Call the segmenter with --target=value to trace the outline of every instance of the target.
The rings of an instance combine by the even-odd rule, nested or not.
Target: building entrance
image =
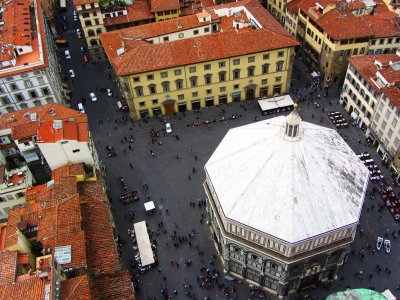
[[[252,89],[247,89],[246,92],[246,100],[254,100],[255,94],[254,89],[250,88]]]

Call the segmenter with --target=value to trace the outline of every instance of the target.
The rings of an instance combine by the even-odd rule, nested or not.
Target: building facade
[[[245,1],[212,7],[205,11],[192,16],[178,18],[108,33],[101,36],[106,53],[120,81],[121,88],[129,104],[133,118],[138,119],[162,114],[169,115],[180,111],[193,110],[205,107],[228,104],[234,101],[251,100],[261,97],[289,93],[294,50],[297,43],[273,18],[257,1]],[[236,47],[240,44],[246,47]],[[219,18],[212,18],[212,14]],[[191,53],[183,56],[182,53]],[[144,66],[143,61],[148,62]]]
[[[6,6],[6,11],[2,16],[4,23],[1,28],[2,36],[2,54],[0,58],[0,113],[6,113],[51,103],[58,103],[65,104],[60,74],[60,70],[56,54],[56,49],[53,37],[42,14],[39,1],[33,1],[31,6],[29,1],[23,1],[16,5],[11,0]],[[17,14],[26,15],[24,23],[16,21],[14,13]],[[21,38],[17,38],[20,34]]]
[[[321,282],[331,281],[335,279],[338,271],[349,251],[349,247],[354,239],[367,187],[369,172],[336,131],[313,124],[302,122],[296,108],[287,118],[279,117],[247,125],[230,130],[205,165],[206,178],[204,184],[211,231],[226,271],[274,294],[281,296],[292,294]],[[331,184],[334,179],[335,185]]]
[[[151,0],[150,2],[151,12],[154,14],[156,22],[175,18],[179,17],[181,14],[180,5],[180,1],[178,0]]]
[[[398,90],[400,81],[400,53],[398,50],[396,54],[382,54],[368,55],[350,59],[345,81],[343,87],[341,95],[341,100],[346,109],[356,123],[365,133],[366,137],[370,137],[373,143],[383,160],[390,164],[393,171],[398,175],[400,166],[398,156],[400,145],[400,95]]]
[[[322,1],[309,0],[305,1],[295,0],[287,3],[285,10],[285,27],[300,43],[299,54],[312,69],[318,70],[323,74],[325,83],[329,85],[334,84],[342,84],[347,67],[347,59],[352,56],[376,53],[394,53],[400,46],[400,36],[398,16],[385,5],[378,5],[374,2],[357,1],[347,2],[339,2],[332,0]]]
[[[100,7],[99,0],[73,0],[75,10],[79,17],[83,32],[83,39],[85,37],[88,48],[88,53],[93,61],[100,61],[105,59],[104,52],[99,38],[99,34],[105,32],[104,21]]]

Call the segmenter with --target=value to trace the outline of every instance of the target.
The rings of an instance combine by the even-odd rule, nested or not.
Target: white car
[[[113,96],[112,90],[111,89],[107,89],[106,91],[108,96],[111,97]]]
[[[70,69],[69,72],[68,71],[70,77],[73,78],[75,77],[75,74],[73,69]]]
[[[92,92],[89,94],[92,101],[92,102],[96,102],[97,101],[97,97],[96,97],[95,93]]]
[[[165,129],[166,133],[172,133],[172,128],[170,123],[166,123],[165,125]]]
[[[377,242],[376,247],[378,251],[382,248],[383,242],[383,238],[381,237],[377,237]]]
[[[69,50],[65,50],[65,57],[67,60],[71,60],[71,56]]]
[[[85,113],[85,111],[82,103],[78,103],[78,109],[81,113]]]
[[[384,246],[386,253],[387,253],[389,254],[391,250],[391,244],[390,240],[384,240]]]
[[[78,21],[78,16],[76,12],[74,10],[73,17],[74,21]]]

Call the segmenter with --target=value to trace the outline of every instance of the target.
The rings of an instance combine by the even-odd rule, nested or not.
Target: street
[[[203,167],[226,133],[231,128],[254,122],[256,116],[260,120],[274,117],[278,115],[261,116],[255,101],[244,104],[238,103],[224,107],[225,113],[219,108],[203,108],[198,115],[191,111],[166,118],[172,125],[173,134],[164,133],[164,122],[153,118],[147,122],[139,121],[131,122],[128,114],[117,110],[118,88],[112,80],[106,77],[111,71],[108,63],[85,63],[79,48],[83,44],[74,31],[69,30],[63,37],[68,40],[72,59],[67,61],[63,54],[66,47],[59,50],[63,72],[72,68],[77,77],[67,79],[72,91],[71,107],[77,109],[77,104],[85,97],[84,107],[89,118],[90,130],[95,142],[101,162],[107,171],[106,184],[111,197],[110,201],[117,232],[123,241],[121,256],[122,263],[134,275],[138,274],[137,268],[130,263],[135,254],[127,232],[133,223],[145,220],[153,233],[152,237],[157,243],[157,255],[159,264],[144,274],[139,274],[140,281],[136,299],[162,299],[161,290],[167,289],[172,298],[183,299],[188,292],[197,299],[226,299],[225,290],[215,284],[209,290],[198,285],[198,278],[205,269],[214,269],[223,275],[223,270],[207,224],[205,207],[201,204],[205,196],[202,184],[205,179]],[[359,227],[363,233],[357,234],[353,247],[354,251],[339,272],[339,278],[329,286],[319,286],[314,290],[308,290],[290,299],[301,299],[305,294],[320,300],[335,291],[359,287],[374,288],[380,292],[388,288],[398,297],[400,270],[396,267],[400,262],[398,254],[399,243],[391,233],[400,229],[385,206],[379,213],[379,204],[384,203],[377,194],[373,200],[368,196],[374,186],[380,186],[370,182]],[[334,124],[327,118],[327,112],[340,111],[349,121],[350,117],[338,103],[338,91],[331,87],[328,98],[322,97],[318,100],[319,108],[314,108],[313,101],[301,101],[300,110],[303,120],[332,128]],[[367,145],[361,131],[350,124],[350,128],[340,130],[355,153],[368,151],[386,178],[390,178],[389,171],[383,166],[374,148]],[[225,283],[221,277],[217,280],[229,289],[229,298],[246,299],[250,296],[247,283]],[[312,78],[297,60],[293,76],[293,89],[303,90]],[[120,175],[124,178],[129,190],[137,190],[141,200],[125,205],[118,201],[121,194]],[[374,252],[377,235],[384,237],[387,229],[392,243],[391,254],[386,254],[383,250]],[[223,122],[211,123],[210,128],[203,126],[191,126],[195,122],[217,119],[223,115],[227,117],[238,113],[241,117]],[[156,211],[153,215],[146,215],[143,204],[148,200],[155,201]],[[77,23],[72,21],[72,7],[68,6],[69,29],[76,29]],[[114,146],[117,156],[108,158],[106,145]],[[99,88],[112,88],[116,98],[110,98]],[[155,143],[151,142],[150,133],[151,129],[157,130],[159,135]],[[134,221],[130,223],[126,216],[131,208],[134,212]],[[95,91],[98,101],[93,103],[88,96]],[[188,238],[177,241],[170,239],[173,235]],[[192,260],[191,266],[185,266],[184,261]],[[357,276],[358,271],[364,273],[363,277]],[[143,184],[148,184],[148,190],[143,189]],[[128,142],[132,135],[134,142]],[[194,237],[187,236],[194,231]]]

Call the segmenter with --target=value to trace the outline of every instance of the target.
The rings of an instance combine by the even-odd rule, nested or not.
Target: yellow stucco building
[[[150,2],[151,12],[154,14],[156,22],[164,20],[166,20],[179,17],[181,14],[180,5],[179,0],[151,0]]]
[[[137,119],[162,114],[170,115],[176,112],[230,103],[234,101],[248,100],[289,93],[294,50],[298,43],[256,0],[248,0],[211,7],[198,14],[106,33],[100,36],[106,53],[119,79],[131,110],[132,117]],[[139,35],[142,39],[133,39]]]

